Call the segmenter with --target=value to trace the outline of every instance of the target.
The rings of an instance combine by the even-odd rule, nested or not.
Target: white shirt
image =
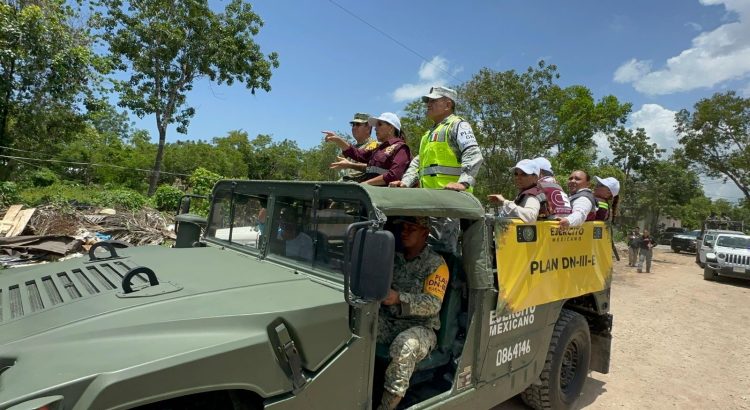
[[[507,199],[500,211],[500,216],[515,218],[520,218],[525,223],[531,223],[536,221],[540,210],[541,205],[538,199],[534,196],[526,196],[520,206],[513,201]]]
[[[592,204],[590,200],[583,196],[581,196],[573,200],[572,205],[572,213],[564,218],[567,219],[570,227],[582,225],[585,221],[592,208]]]

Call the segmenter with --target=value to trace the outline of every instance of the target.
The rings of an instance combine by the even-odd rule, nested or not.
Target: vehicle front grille
[[[742,255],[737,255],[729,254],[726,258],[726,262],[728,263],[740,265],[750,265],[750,256]]]
[[[20,283],[0,288],[0,323],[11,320],[55,306],[104,292],[120,288],[124,275],[135,266],[132,261],[117,260],[89,265],[69,270],[46,275]],[[147,283],[147,278],[143,275],[137,275],[132,281],[134,285]]]

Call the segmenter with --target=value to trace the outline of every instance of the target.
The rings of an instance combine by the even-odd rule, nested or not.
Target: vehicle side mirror
[[[392,282],[395,241],[393,234],[389,231],[383,230],[374,230],[367,227],[356,231],[350,248],[351,293],[356,297],[366,301],[381,301],[386,298]]]

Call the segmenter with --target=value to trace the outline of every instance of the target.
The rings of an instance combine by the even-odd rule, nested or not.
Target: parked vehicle
[[[695,230],[687,232],[676,234],[672,237],[670,244],[672,250],[676,253],[683,251],[692,252],[696,252],[697,246],[697,239],[700,235],[701,231],[699,230]]]
[[[703,235],[697,242],[698,248],[696,252],[696,262],[701,268],[705,268],[706,260],[706,256],[707,252],[711,252],[716,239],[717,235],[722,234],[738,234],[742,235],[743,233],[738,231],[726,230],[706,230]]]
[[[372,409],[382,383],[377,381],[388,359],[388,346],[377,344],[378,311],[390,288],[399,226],[392,221],[403,216],[426,216],[457,221],[461,234],[460,255],[443,254],[450,271],[435,351],[417,365],[402,407],[454,409],[489,408],[518,394],[534,409],[574,408],[590,371],[609,372],[612,320],[609,313],[612,258],[609,231],[602,221],[562,230],[554,220],[529,224],[485,214],[482,204],[471,194],[444,190],[380,188],[347,183],[236,181],[221,181],[214,187],[209,218],[178,217],[178,249],[156,246],[116,249],[106,242],[94,246],[87,257],[0,273],[0,409],[126,409],[144,406],[149,409]],[[296,233],[294,249],[285,245]],[[298,249],[303,242],[311,246],[309,252]],[[303,234],[310,241],[296,241]],[[205,221],[205,229],[194,229]]]
[[[714,243],[713,249],[706,253],[706,263],[704,269],[704,280],[715,280],[718,275],[739,278],[750,279],[750,236],[737,234],[718,234]]]
[[[664,245],[670,245],[672,237],[676,234],[679,234],[687,232],[687,228],[675,227],[668,227],[659,233],[657,243]]]

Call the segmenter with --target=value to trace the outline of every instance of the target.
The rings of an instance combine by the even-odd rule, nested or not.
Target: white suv
[[[743,235],[743,233],[739,231],[723,230],[706,230],[698,239],[697,243],[696,258],[696,262],[701,268],[705,268],[706,260],[706,253],[711,252],[716,239],[719,234],[734,234]]]
[[[709,249],[705,254],[706,262],[704,269],[704,279],[709,280],[714,280],[718,275],[750,279],[750,236],[738,234],[718,234],[713,245],[713,249]]]

